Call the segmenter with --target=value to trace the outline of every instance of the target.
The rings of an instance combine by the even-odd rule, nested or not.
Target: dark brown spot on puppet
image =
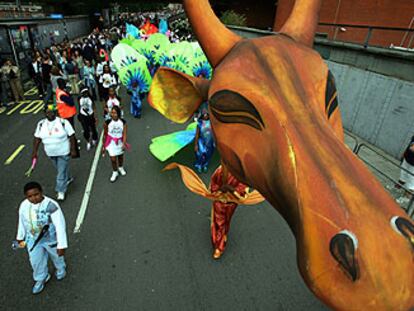
[[[407,219],[401,217],[397,217],[393,219],[395,229],[404,237],[409,241],[414,250],[414,225]]]
[[[356,256],[356,246],[353,239],[349,235],[345,233],[339,233],[332,238],[330,244],[330,251],[335,260],[339,263],[342,269],[350,279],[354,282],[359,278],[359,268]]]

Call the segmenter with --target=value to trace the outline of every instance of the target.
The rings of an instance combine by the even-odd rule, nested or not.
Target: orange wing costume
[[[239,204],[252,205],[262,202],[265,199],[256,191],[248,192],[248,187],[236,179],[231,173],[219,166],[213,174],[211,178],[211,183],[208,190],[203,182],[194,171],[187,167],[176,163],[172,163],[163,170],[170,170],[175,168],[179,168],[181,173],[182,179],[187,188],[194,193],[204,197],[213,201],[211,213],[211,237],[214,250],[213,258],[217,259],[221,256],[225,249],[227,238],[229,232],[232,215]],[[224,185],[228,186],[234,191],[222,192],[221,190]]]

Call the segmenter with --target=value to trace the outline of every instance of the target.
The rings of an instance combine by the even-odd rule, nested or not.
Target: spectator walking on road
[[[85,88],[81,90],[81,95],[79,98],[79,110],[78,119],[82,126],[83,130],[83,135],[87,143],[86,148],[88,152],[92,146],[95,146],[98,140],[98,135],[96,127],[97,122],[96,113],[96,107],[94,102],[89,92],[89,88]]]
[[[102,86],[102,98],[105,100],[109,99],[108,98],[109,89],[111,88],[115,89],[117,86],[117,80],[114,74],[111,73],[109,65],[105,65],[103,68],[103,73],[100,77],[99,82]]]
[[[65,219],[62,211],[58,203],[43,194],[42,188],[40,184],[36,182],[29,182],[24,187],[24,194],[26,198],[20,205],[18,222],[17,235],[16,239],[19,245],[24,245],[27,249],[33,272],[34,285],[32,289],[32,294],[38,294],[43,291],[45,284],[50,280],[51,276],[48,271],[48,257],[50,257],[56,270],[55,275],[57,280],[62,280],[66,275],[66,266],[64,256],[65,250],[68,246],[67,239]]]
[[[56,183],[57,200],[64,201],[68,186],[73,180],[70,175],[69,166],[70,157],[77,157],[75,132],[71,124],[67,120],[57,117],[56,112],[53,105],[48,105],[46,109],[46,118],[38,122],[34,136],[32,159],[37,159],[39,146],[42,141],[45,153],[51,160],[57,170]]]
[[[62,79],[57,79],[58,86],[56,92],[56,105],[58,113],[60,117],[69,121],[75,131],[75,116],[77,112],[76,106],[73,98],[70,93],[66,89],[66,81]],[[81,143],[75,138],[75,143],[76,147],[75,150],[77,154],[74,157],[78,158],[80,156],[79,153],[78,143]]]
[[[124,158],[124,150],[128,148],[127,139],[127,125],[125,120],[121,118],[121,111],[118,106],[114,106],[111,110],[111,119],[106,121],[104,124],[104,144],[102,150],[103,157],[105,154],[105,149],[110,157],[113,170],[110,180],[111,182],[115,182],[120,174],[125,177],[127,171],[123,168]]]
[[[28,71],[30,76],[34,82],[38,90],[39,98],[43,98],[44,91],[43,86],[42,80],[41,65],[41,58],[38,58],[34,52],[31,63],[29,64]]]
[[[43,85],[45,89],[46,94],[44,100],[44,104],[47,105],[52,96],[52,95],[51,72],[53,64],[48,54],[46,54],[42,63],[42,79]]]
[[[71,87],[71,93],[74,94],[79,94],[79,85],[78,87],[79,77],[78,79],[79,70],[72,56],[67,62],[65,65],[65,71],[68,77],[69,82]]]
[[[414,135],[409,144],[405,150],[402,156],[401,172],[400,173],[399,184],[404,186],[408,191],[414,192]],[[397,203],[401,204],[408,203],[410,197],[410,193],[406,191],[405,195],[397,199]]]
[[[74,121],[74,117],[76,114],[76,106],[74,101],[72,97],[69,92],[66,91],[66,81],[62,79],[58,79],[57,82],[58,86],[56,89],[56,102],[58,113],[60,117],[69,121],[73,128],[75,128]]]
[[[20,77],[20,71],[18,67],[14,65],[10,59],[8,59],[2,67],[1,69],[1,73],[7,80],[10,86],[15,102],[17,104],[20,100],[24,100],[24,92],[21,84]]]
[[[82,70],[83,81],[84,85],[88,88],[93,100],[96,101],[97,98],[96,93],[96,87],[95,72],[95,68],[94,68],[89,60],[85,59],[85,65]]]
[[[8,106],[10,102],[9,93],[9,81],[8,76],[9,75],[5,74],[5,66],[6,62],[1,66],[0,71],[0,82],[1,102],[1,106]],[[4,109],[3,110],[6,108],[4,107],[3,107]]]
[[[82,56],[80,55],[80,51],[79,49],[75,49],[73,59],[75,63],[78,70],[79,78],[80,79],[82,80],[83,78],[83,73],[82,69],[84,66],[84,60]]]
[[[65,77],[61,70],[56,66],[53,66],[50,73],[51,86],[52,88],[53,103],[56,107],[56,91],[58,87],[58,80],[61,79],[65,80]]]
[[[94,61],[94,57],[95,53],[94,48],[88,39],[84,39],[83,50],[82,48],[82,53],[84,60],[87,60],[92,63]]]

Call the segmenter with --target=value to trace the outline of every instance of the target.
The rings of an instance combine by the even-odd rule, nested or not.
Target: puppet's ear
[[[167,68],[159,68],[153,79],[148,99],[150,105],[168,119],[177,123],[184,123],[191,118],[203,101],[207,100],[208,95],[209,81],[204,79],[196,78],[190,76],[175,70]]]

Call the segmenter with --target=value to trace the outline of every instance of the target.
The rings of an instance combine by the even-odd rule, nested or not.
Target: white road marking
[[[92,188],[96,172],[97,171],[97,167],[101,153],[103,142],[103,132],[99,138],[99,142],[97,147],[96,148],[95,154],[90,173],[86,186],[84,194],[78,215],[76,221],[75,227],[73,232],[76,233],[80,233],[80,229],[85,217]]]
[[[25,145],[20,145],[14,152],[5,162],[4,164],[6,165],[10,165],[13,161],[25,147]]]

